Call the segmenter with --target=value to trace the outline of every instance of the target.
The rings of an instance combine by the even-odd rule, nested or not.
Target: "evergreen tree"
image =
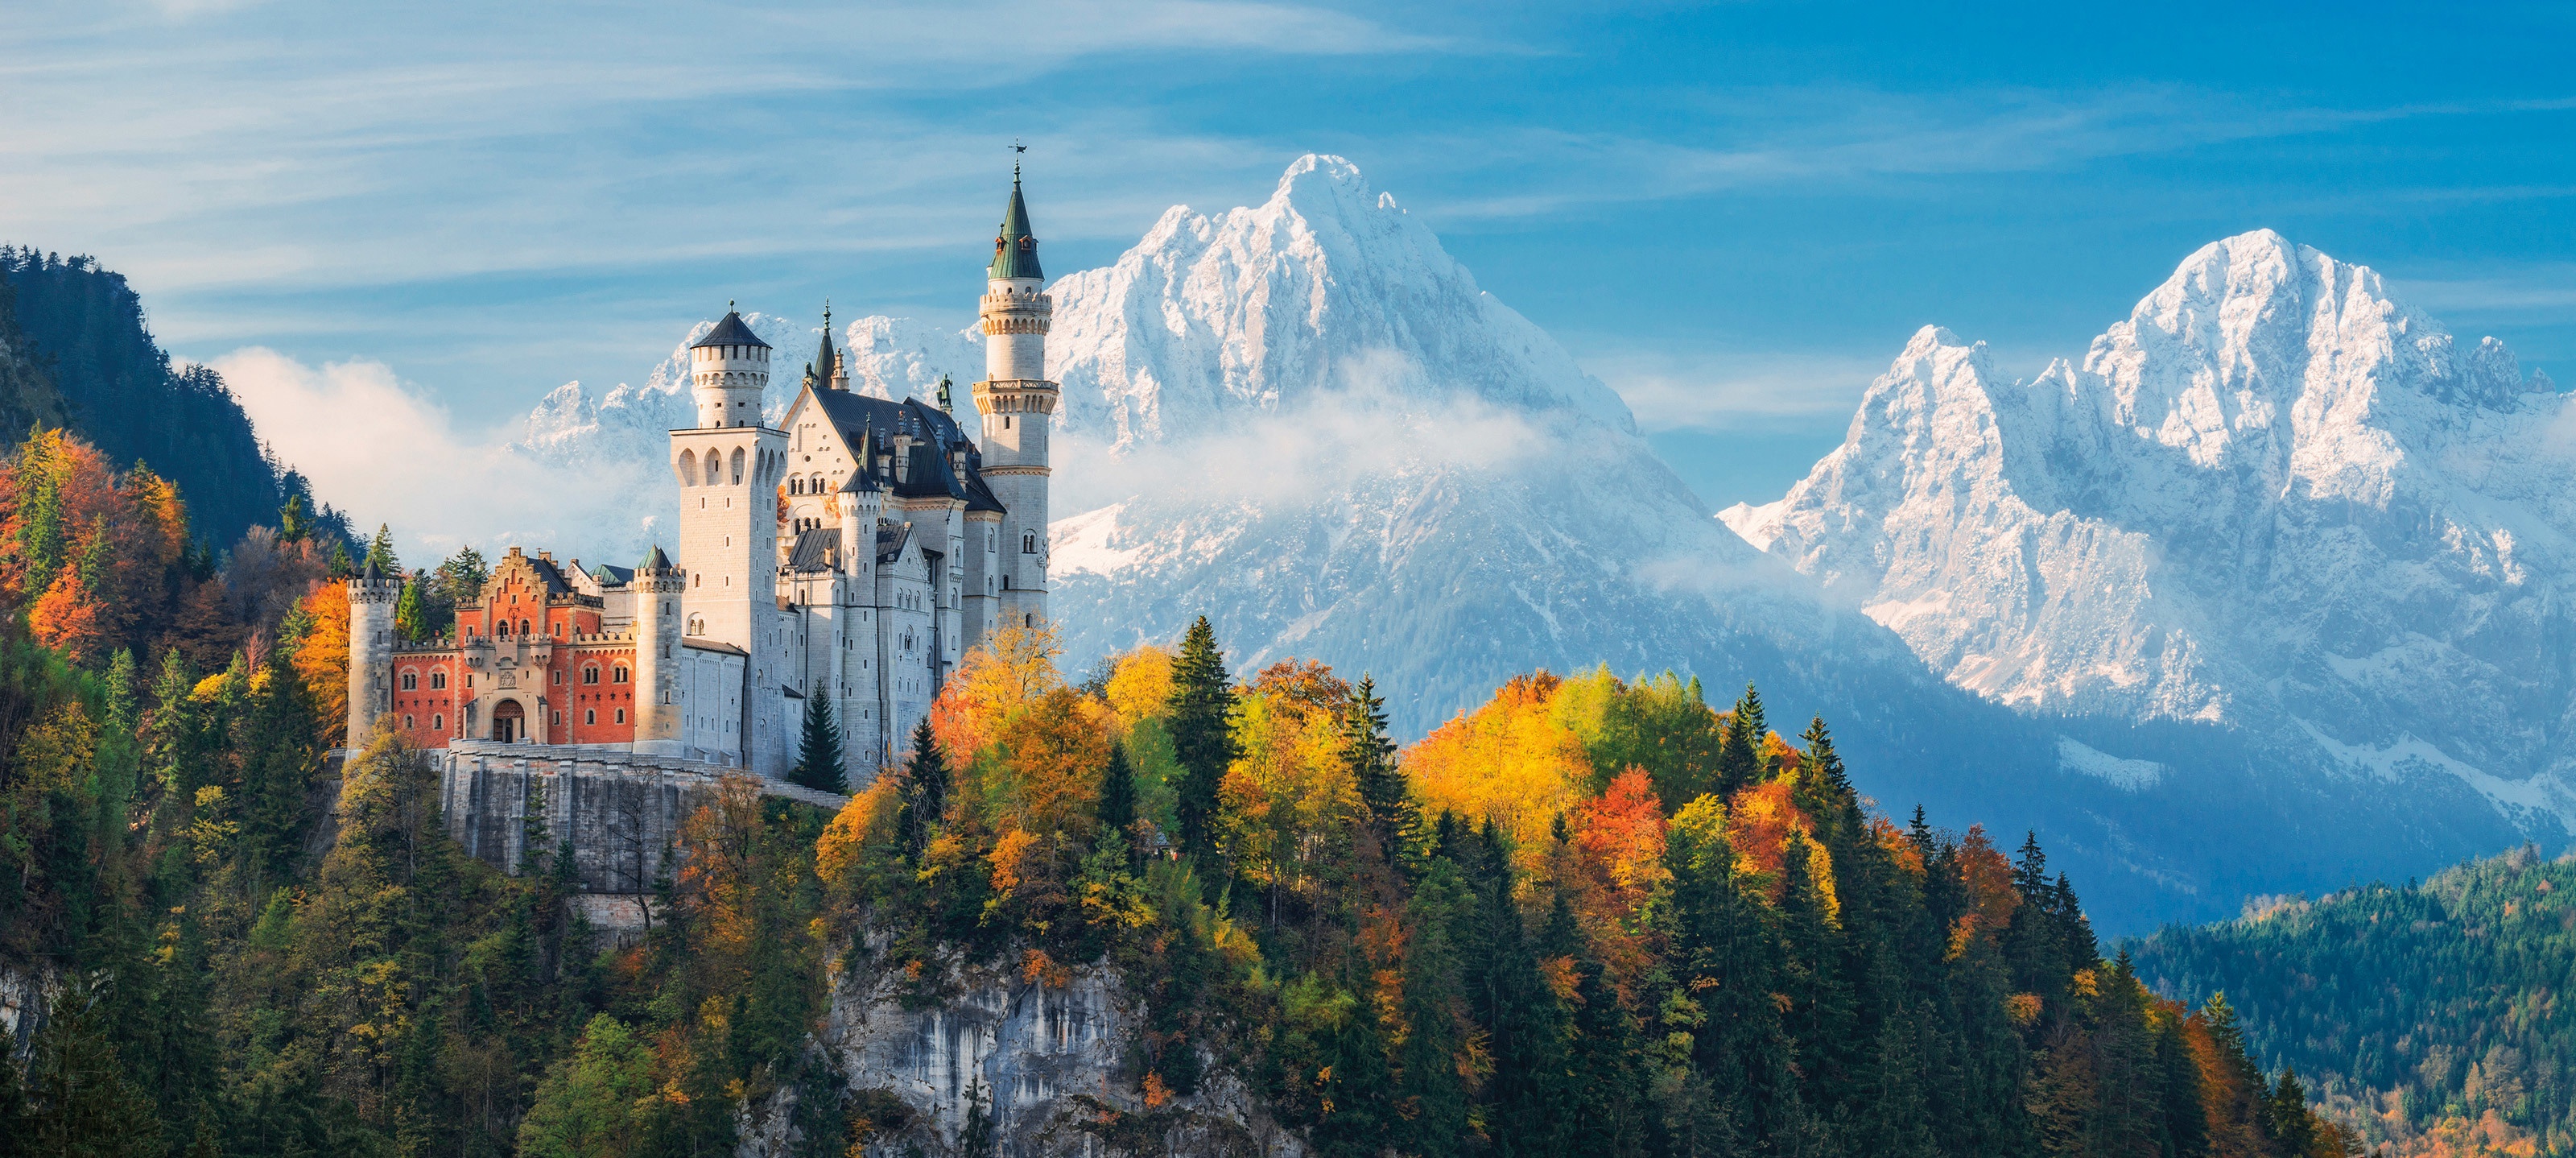
[[[399,639],[409,642],[421,642],[438,635],[437,624],[432,617],[423,593],[423,582],[417,578],[405,582],[396,604],[395,623]]]
[[[388,525],[380,523],[379,528],[369,542],[360,569],[367,565],[375,566],[380,573],[389,576],[399,574],[400,568]]]
[[[829,701],[818,688],[805,699],[798,762],[788,778],[800,786],[838,795],[847,795],[849,790],[845,773],[843,736],[833,717]]]
[[[300,542],[311,534],[311,520],[305,504],[303,494],[292,494],[278,511],[279,539],[289,542]]]
[[[1182,775],[1177,790],[1176,810],[1182,851],[1197,857],[1212,853],[1219,784],[1237,754],[1231,728],[1235,693],[1206,616],[1198,617],[1186,634],[1174,670],[1168,727]],[[1208,875],[1211,887],[1216,886],[1215,874]]]
[[[1132,842],[1137,814],[1137,798],[1134,771],[1124,744],[1113,740],[1097,805],[1097,820],[1104,833],[1114,833]]]
[[[1460,1057],[1467,1045],[1459,1020],[1465,1004],[1458,954],[1450,928],[1473,909],[1454,862],[1445,856],[1432,859],[1406,910],[1409,941],[1403,968],[1401,1006],[1407,1033],[1397,1057],[1396,1103],[1402,1122],[1399,1150],[1426,1158],[1449,1158],[1460,1153],[1468,1128],[1470,1106],[1466,1084],[1459,1071]]]
[[[1491,820],[1461,843],[1467,853],[1458,862],[1473,899],[1473,916],[1461,945],[1470,1009],[1483,1029],[1492,1071],[1479,1092],[1486,1132],[1499,1152],[1510,1154],[1560,1153],[1559,1130],[1568,1124],[1573,1101],[1568,1084],[1563,1010],[1541,976],[1514,897],[1514,876],[1509,852]]]
[[[1396,747],[1388,736],[1384,700],[1376,694],[1372,678],[1364,675],[1343,715],[1343,751],[1368,814],[1368,822],[1389,865],[1410,868],[1416,863],[1413,847],[1419,836],[1420,815],[1394,759]]]
[[[908,858],[917,859],[945,821],[951,774],[926,718],[918,723],[911,738],[912,752],[902,781],[897,826]]]
[[[27,1087],[29,1105],[25,1125],[15,1137],[25,1143],[25,1153],[96,1158],[155,1155],[162,1153],[162,1128],[150,1099],[130,1082],[110,1040],[105,982],[100,976],[75,973],[55,1003],[54,1014],[34,1044]]]
[[[1717,773],[1720,794],[1728,797],[1761,779],[1768,772],[1760,748],[1767,733],[1761,702],[1754,686],[1749,683],[1732,711],[1720,740]]]
[[[349,555],[346,543],[335,538],[327,565],[328,576],[334,579],[345,580],[358,575],[358,568]]]

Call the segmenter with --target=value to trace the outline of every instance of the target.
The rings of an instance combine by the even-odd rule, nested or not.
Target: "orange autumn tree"
[[[1004,626],[962,658],[956,672],[945,682],[931,708],[930,721],[934,735],[952,763],[962,765],[974,759],[995,738],[1006,716],[1064,684],[1053,663],[1062,650],[1052,628],[1043,626]]]
[[[349,602],[345,584],[325,579],[299,602],[289,621],[297,636],[291,640],[291,664],[310,690],[325,734],[325,745],[341,744],[346,727]]]

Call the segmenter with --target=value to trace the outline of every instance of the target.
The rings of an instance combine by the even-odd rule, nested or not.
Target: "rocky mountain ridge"
[[[1722,512],[1727,525],[1885,625],[1949,682],[2028,712],[2207,722],[2249,733],[2330,773],[2385,786],[2446,777],[2469,787],[2533,836],[2563,842],[2576,818],[2569,719],[2576,678],[2567,659],[2576,628],[2576,405],[2492,338],[2467,344],[2393,295],[2379,274],[2259,230],[2201,248],[2076,362],[2058,360],[2031,381],[2003,383],[1981,346],[1926,326],[1869,389],[1843,443],[1777,503]]]

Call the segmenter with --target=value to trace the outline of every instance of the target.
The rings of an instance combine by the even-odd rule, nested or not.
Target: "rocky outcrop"
[[[1107,966],[1029,968],[1008,956],[991,966],[950,965],[943,984],[926,988],[894,962],[862,966],[842,976],[818,1040],[853,1097],[867,1104],[901,1109],[875,1115],[887,1127],[868,1139],[868,1155],[962,1155],[961,1139],[973,1129],[1006,1158],[1137,1153],[1302,1156],[1302,1141],[1273,1122],[1239,1077],[1214,1064],[1192,1095],[1161,1098],[1152,1106],[1140,1089],[1142,1014],[1117,971]],[[749,1113],[740,1153],[746,1158],[785,1155],[797,1144],[791,1090]]]

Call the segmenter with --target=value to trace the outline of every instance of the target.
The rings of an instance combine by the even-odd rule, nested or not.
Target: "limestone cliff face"
[[[1300,1156],[1303,1141],[1274,1123],[1237,1076],[1213,1065],[1195,1093],[1148,1108],[1137,1088],[1138,1031],[1144,1017],[1117,970],[1098,964],[1030,978],[1006,954],[1003,964],[952,967],[933,1002],[894,963],[863,966],[841,977],[818,1040],[854,1094],[898,1100],[909,1114],[902,1128],[872,1137],[868,1154],[955,1155],[980,1101],[996,1153],[1009,1158],[1149,1152],[1198,1155]],[[742,1158],[767,1158],[792,1152],[791,1089],[746,1116]]]

